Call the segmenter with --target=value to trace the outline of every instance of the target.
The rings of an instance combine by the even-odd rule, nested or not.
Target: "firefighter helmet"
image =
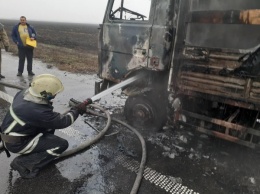
[[[55,95],[64,90],[64,88],[61,81],[55,76],[50,74],[43,74],[36,76],[32,81],[32,82],[30,85],[29,90],[30,94],[36,97],[48,99],[47,100],[53,99],[55,96]]]

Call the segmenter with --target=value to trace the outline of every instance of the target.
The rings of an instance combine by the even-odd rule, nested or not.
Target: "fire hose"
[[[96,104],[91,104],[90,107],[96,108],[104,112],[106,114],[104,115],[100,114],[95,111],[92,110],[87,108],[86,111],[88,113],[101,117],[107,118],[108,120],[106,125],[102,131],[101,131],[97,137],[92,140],[89,141],[74,149],[63,153],[60,157],[60,158],[63,157],[79,152],[84,149],[88,147],[92,144],[94,143],[102,137],[106,132],[110,126],[111,122],[111,120],[120,124],[124,126],[128,129],[135,133],[139,139],[141,143],[142,149],[142,157],[141,161],[135,182],[130,194],[134,194],[137,193],[138,189],[139,189],[143,174],[145,166],[147,156],[145,140],[144,139],[142,136],[136,129],[129,125],[124,122],[114,118],[112,120],[110,114],[104,109],[99,106],[95,105]],[[80,103],[76,101],[77,100],[71,99],[71,102],[76,104]]]
[[[1,81],[0,80],[0,85],[6,86],[11,88],[20,89],[21,90],[26,88],[24,87],[13,84],[8,83]]]
[[[97,112],[92,110],[88,108],[86,108],[86,113],[89,113],[98,116],[102,117],[107,118],[107,122],[105,127],[100,132],[97,136],[90,140],[73,149],[66,151],[57,158],[58,159],[59,159],[71,156],[83,151],[91,145],[98,141],[101,137],[103,137],[109,128],[111,124],[111,120],[112,121],[119,123],[127,128],[136,134],[139,139],[141,143],[142,149],[142,157],[137,175],[134,184],[130,193],[131,194],[135,194],[138,192],[141,182],[145,167],[146,160],[147,154],[146,149],[146,145],[143,137],[142,136],[136,129],[129,125],[124,122],[117,119],[111,119],[111,117],[108,111],[101,107],[95,104],[88,105],[88,106],[101,111],[106,114],[105,115],[97,113]],[[12,97],[0,91],[0,98],[1,98],[11,103],[13,99]],[[0,86],[2,83],[2,85],[14,88],[20,89],[24,89],[24,87],[21,87],[16,85],[0,82]],[[2,149],[4,145],[0,144],[0,149]],[[77,102],[74,99],[74,103]]]
[[[135,180],[134,186],[133,186],[130,194],[134,194],[138,192],[144,171],[145,167],[146,160],[147,156],[146,147],[145,141],[141,134],[134,128],[126,123],[114,118],[111,120],[119,123],[127,128],[136,134],[139,139],[141,143],[142,149],[142,157],[141,162],[139,168],[139,172],[138,170],[137,176]],[[102,115],[98,114],[93,111],[89,111],[91,114],[104,117],[106,116]]]

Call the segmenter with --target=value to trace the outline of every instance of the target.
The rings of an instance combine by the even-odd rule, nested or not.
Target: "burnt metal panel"
[[[150,46],[149,55],[150,60],[148,62],[148,68],[155,70],[169,70],[172,54],[172,49],[173,43],[175,39],[175,31],[176,27],[174,22],[174,18],[176,17],[175,1],[173,0],[157,0],[156,3],[155,13],[154,17],[154,21],[151,34]]]
[[[190,12],[187,17],[187,22],[192,23],[201,23],[222,24],[244,24],[259,25],[260,23],[260,11],[259,9],[255,9],[253,10],[236,10],[218,11],[220,10],[212,11],[198,11]]]
[[[195,0],[191,5],[190,9],[186,11],[186,21],[191,23],[187,23],[187,34],[185,39],[186,45],[202,47],[218,48],[241,49],[247,49],[255,46],[259,44],[260,40],[260,9],[260,2],[256,0],[246,1],[237,0],[235,4],[233,0],[207,0],[209,1],[201,0]],[[243,25],[245,24],[257,24],[255,25]]]
[[[188,31],[186,39],[186,44],[191,46],[204,47],[218,48],[239,49],[246,49],[254,47],[259,44],[260,40],[260,25],[243,25],[245,26],[234,24],[235,25],[224,24],[220,25],[208,24],[199,24],[193,23],[188,26]]]
[[[238,10],[255,9],[259,9],[260,7],[260,1],[258,0],[191,0],[192,8],[192,10]]]
[[[142,24],[115,23],[114,23],[108,23],[104,24],[103,31],[103,43],[104,41],[103,54],[104,56],[102,62],[103,67],[102,76],[104,78],[108,78],[109,75],[115,79],[121,79],[125,76],[127,72],[136,68],[147,67],[147,58],[149,47],[150,28],[151,24],[144,25]]]
[[[113,0],[110,0],[109,4],[105,19],[104,20],[102,32],[102,54],[101,67],[102,65],[101,77],[112,81],[117,82],[124,78],[125,75],[131,71],[141,68],[147,68],[149,51],[149,46],[150,35],[152,24],[153,13],[154,12],[150,11],[150,19],[146,21],[129,20],[129,21],[124,20],[120,20],[111,18],[111,13],[113,2]],[[153,0],[151,8],[153,10]]]

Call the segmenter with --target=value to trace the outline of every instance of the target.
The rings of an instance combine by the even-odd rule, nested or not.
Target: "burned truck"
[[[123,92],[128,95],[124,109],[125,116],[132,125],[140,125],[152,131],[153,127],[159,128],[167,123],[176,127],[187,125],[203,133],[253,148],[259,144],[260,130],[260,50],[258,46],[260,42],[260,0],[254,0],[124,0],[109,0],[107,6],[103,22],[100,26],[99,37],[99,70],[98,75],[103,81],[96,83],[96,93],[137,74],[143,73],[143,78],[132,84],[123,88]]]

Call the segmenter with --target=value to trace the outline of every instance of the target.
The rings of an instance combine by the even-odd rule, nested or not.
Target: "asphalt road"
[[[240,193],[252,194],[260,193],[260,175],[259,154],[258,150],[254,150],[203,135],[189,129],[173,129],[169,127],[160,132],[145,130],[139,130],[145,138],[147,147],[147,161],[141,186],[138,193],[142,194],[187,193],[223,194]],[[37,178],[30,180],[21,179],[18,173],[10,168],[10,163],[17,154],[13,154],[8,159],[3,151],[0,154],[1,165],[0,170],[0,193],[7,194],[37,194],[55,193],[60,194],[87,194],[119,194],[130,193],[141,158],[141,147],[137,137],[122,126],[116,124],[111,127],[108,132],[99,142],[76,155],[62,160],[57,160],[44,169]],[[81,101],[94,95],[94,83],[97,78],[96,75],[81,75],[60,71],[50,65],[34,60],[33,70],[36,74],[49,73],[56,75],[62,80],[65,90],[55,98],[54,105],[55,110],[59,112],[66,112],[71,97]],[[70,145],[69,149],[74,148],[97,135],[96,129],[102,130],[106,120],[89,115],[80,118],[69,128],[57,132],[56,134],[68,140]],[[18,63],[18,58],[7,53],[3,52],[2,74],[6,76],[2,81],[27,87],[31,80],[26,71],[21,78],[16,76]],[[112,113],[114,117],[124,120],[122,107],[126,98],[121,96],[120,91],[116,91],[100,100],[100,104]],[[10,104],[0,99],[0,122],[8,109]],[[0,90],[11,96],[15,95],[18,90],[0,86]]]

